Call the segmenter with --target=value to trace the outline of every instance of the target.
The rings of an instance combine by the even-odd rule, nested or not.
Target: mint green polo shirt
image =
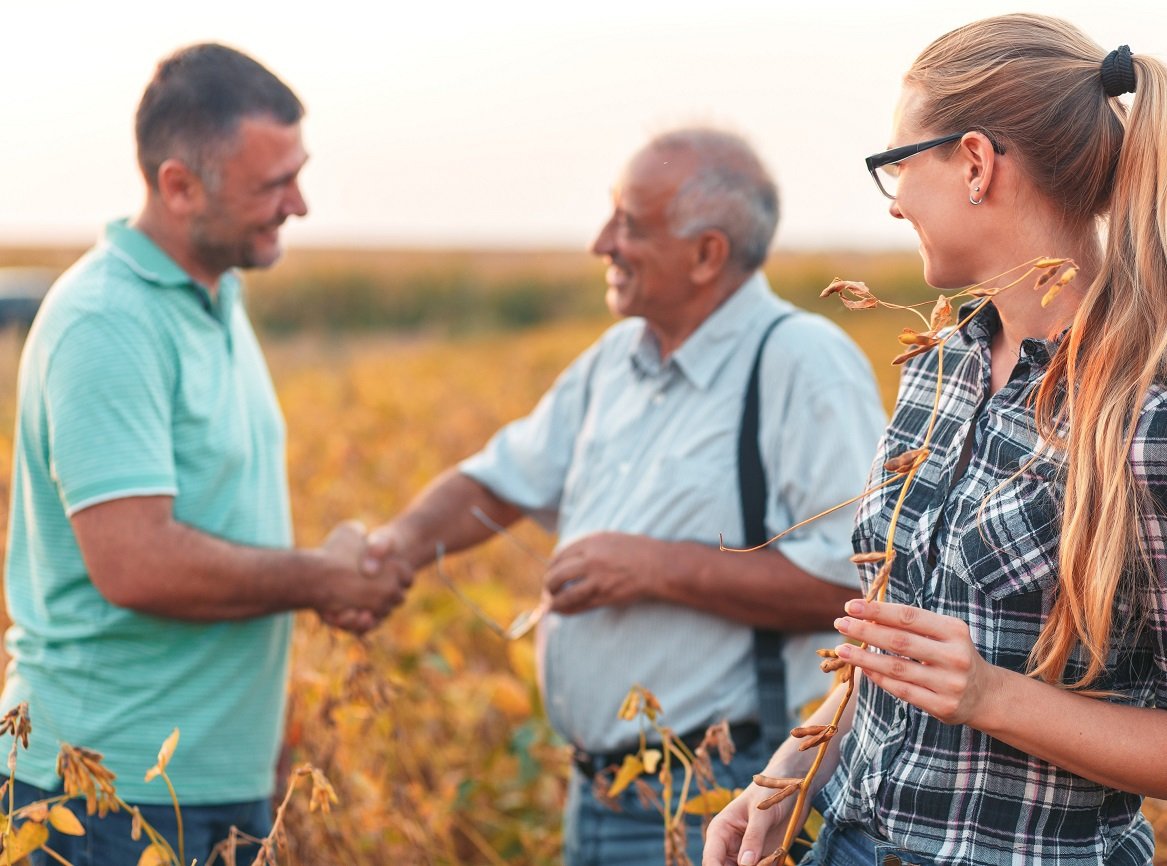
[[[237,276],[223,275],[216,300],[145,236],[120,220],[51,289],[27,338],[20,365],[5,587],[11,625],[5,643],[11,656],[0,710],[27,700],[33,729],[28,751],[17,754],[17,778],[45,789],[56,786],[55,762],[61,741],[97,749],[116,774],[119,794],[130,803],[169,803],[164,783],[142,781],[165,737],[177,726],[182,738],[168,769],[182,805],[261,800],[270,795],[283,718],[291,621],[289,614],[229,622],[195,623],[144,615],[108,603],[89,579],[69,518],[89,506],[128,496],[171,495],[176,519],[202,531],[244,545],[285,549],[292,544],[283,421],[265,362],[241,302]],[[159,572],[159,587],[175,577]]]

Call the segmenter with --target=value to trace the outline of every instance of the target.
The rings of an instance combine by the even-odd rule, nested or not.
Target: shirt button
[[[662,404],[666,400],[664,393],[656,393],[652,399],[652,403],[658,406]]]
[[[619,465],[619,472],[622,474],[627,474],[630,470],[631,464],[627,462],[624,462]]]

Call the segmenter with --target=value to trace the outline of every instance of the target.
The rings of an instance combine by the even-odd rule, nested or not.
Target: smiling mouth
[[[617,288],[626,283],[631,275],[628,269],[614,262],[610,262],[606,270],[605,277],[607,284],[612,287]]]

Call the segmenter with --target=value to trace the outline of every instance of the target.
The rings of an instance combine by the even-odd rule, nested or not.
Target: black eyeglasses
[[[882,194],[893,201],[896,196],[896,189],[899,173],[899,163],[908,158],[929,149],[958,140],[968,132],[960,132],[914,144],[901,146],[867,157],[865,161],[868,170]],[[989,135],[989,139],[996,153],[1004,154],[1006,150]]]

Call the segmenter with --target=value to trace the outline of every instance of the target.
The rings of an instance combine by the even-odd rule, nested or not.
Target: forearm
[[[1073,773],[1109,787],[1158,798],[1167,797],[1167,765],[1159,757],[1167,753],[1167,713],[1163,709],[1134,707],[1088,698],[1011,671],[995,668],[995,680],[983,712],[969,720],[970,725],[1020,750]]]
[[[798,751],[803,740],[788,738],[778,748],[763,771],[765,775],[781,778],[803,778],[810,769],[817,755],[817,748]],[[840,742],[843,736],[852,729],[855,709],[855,702],[853,698],[843,710],[838,723],[838,731],[829,742],[824,758],[811,784],[807,799],[813,798],[824,785],[838,764]],[[839,707],[847,694],[847,684],[839,683],[804,724],[809,725],[827,725],[832,723]]]
[[[453,467],[440,475],[424,489],[402,514],[375,531],[375,535],[384,532],[390,532],[395,540],[393,549],[417,570],[432,562],[439,544],[449,553],[467,548],[486,540],[494,531],[475,514],[477,510],[498,525],[509,526],[522,516],[522,511],[494,494],[486,487]]]
[[[335,528],[322,548],[311,550],[288,550],[258,547],[230,542],[173,519],[170,497],[131,497],[95,505],[72,516],[73,529],[92,583],[110,603],[146,614],[190,621],[234,620],[311,607],[323,615],[351,608],[368,614],[367,629],[401,601],[412,574],[397,560],[387,560],[365,576],[357,566],[364,547],[364,528],[351,523]]]
[[[667,548],[652,558],[659,572],[651,583],[660,599],[693,607],[752,626],[791,631],[828,630],[842,611],[844,603],[858,594],[858,588],[841,586],[818,578],[795,565],[778,551],[768,549],[749,553],[733,553],[690,542],[658,542]]]
[[[152,615],[192,621],[211,621],[243,619],[303,608],[322,609],[329,583],[337,577],[335,565],[319,551],[268,549],[233,544],[179,523],[174,523],[158,536],[159,548],[139,559],[138,571],[156,576],[158,580],[138,580],[123,591],[123,598],[110,598],[113,603]]]

